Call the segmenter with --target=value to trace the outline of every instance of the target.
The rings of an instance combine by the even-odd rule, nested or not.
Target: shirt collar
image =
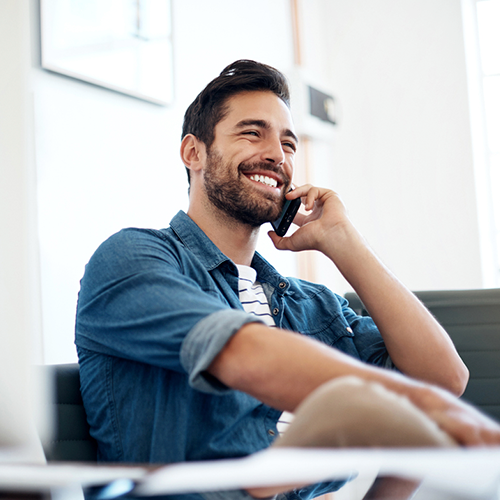
[[[257,278],[259,282],[264,283],[266,282],[270,284],[275,287],[279,287],[284,292],[289,286],[289,280],[281,275],[272,265],[257,252],[256,252],[253,258],[251,266],[257,271]],[[280,283],[284,283],[285,285],[280,286]]]
[[[170,222],[170,226],[182,243],[195,255],[208,271],[215,269],[224,262],[231,262],[206,235],[201,229],[185,212],[181,210],[174,217]]]
[[[217,247],[200,228],[184,211],[180,210],[170,222],[170,227],[185,246],[195,255],[208,271],[215,269],[225,262],[231,263],[236,268],[233,262],[224,254]],[[261,282],[268,282],[274,286],[279,286],[280,283],[285,283],[282,292],[289,287],[289,280],[280,275],[272,265],[268,262],[257,252],[254,255],[251,266],[257,271],[257,279]]]

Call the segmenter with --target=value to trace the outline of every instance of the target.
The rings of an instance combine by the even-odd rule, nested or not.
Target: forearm
[[[280,329],[272,330],[260,323],[251,323],[240,329],[210,366],[208,372],[230,387],[247,393],[274,408],[293,412],[303,399],[323,383],[335,378],[352,375],[367,380],[377,381],[395,392],[408,395],[420,383],[408,379],[394,372],[370,366],[310,338]]]
[[[478,446],[483,445],[500,444],[500,426],[489,418],[457,399],[448,392],[392,371],[370,366],[310,338],[279,329],[271,329],[259,323],[251,323],[242,327],[230,340],[208,368],[208,372],[230,387],[247,393],[268,405],[280,410],[294,411],[299,404],[320,385],[335,378],[352,375],[365,380],[379,383],[389,390],[406,397],[432,419],[459,444]]]
[[[460,395],[465,388],[468,378],[468,372],[447,334],[411,292],[406,289],[381,263],[354,227],[347,216],[344,205],[335,192],[305,184],[287,195],[288,200],[301,196],[305,209],[311,213],[306,215],[298,213],[293,222],[300,228],[289,237],[280,238],[271,232],[270,237],[278,249],[297,251],[308,250],[318,250],[330,258],[358,294],[379,328],[392,360],[401,371],[415,378],[436,384]]]
[[[322,250],[335,264],[360,297],[379,329],[392,359],[396,366],[407,375],[441,386],[456,394],[461,394],[465,388],[468,377],[467,369],[458,355],[449,336],[416,297],[393,276],[375,255],[352,225],[348,224],[336,229],[335,235],[330,244],[326,243]]]

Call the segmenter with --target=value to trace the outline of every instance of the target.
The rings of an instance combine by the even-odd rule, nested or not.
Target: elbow
[[[459,397],[463,394],[467,386],[469,378],[469,371],[465,364],[461,362],[459,366],[455,369],[453,374],[448,380],[445,388],[447,389],[456,396]]]

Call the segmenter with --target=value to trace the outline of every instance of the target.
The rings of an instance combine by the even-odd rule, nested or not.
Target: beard
[[[221,153],[210,149],[207,153],[207,161],[204,176],[205,189],[209,200],[215,207],[236,221],[254,227],[259,227],[263,224],[278,219],[284,206],[285,200],[284,194],[288,189],[291,181],[284,173],[282,169],[266,162],[240,163],[236,170],[232,164],[225,161]],[[257,189],[244,188],[241,177],[245,175],[241,172],[262,171],[266,170],[278,173],[284,181],[283,185],[285,189],[280,196],[273,195]]]

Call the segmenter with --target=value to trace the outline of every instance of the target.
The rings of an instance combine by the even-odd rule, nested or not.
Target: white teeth
[[[250,175],[250,179],[267,185],[271,187],[277,187],[277,181],[274,179],[267,176],[253,174],[255,175]]]

